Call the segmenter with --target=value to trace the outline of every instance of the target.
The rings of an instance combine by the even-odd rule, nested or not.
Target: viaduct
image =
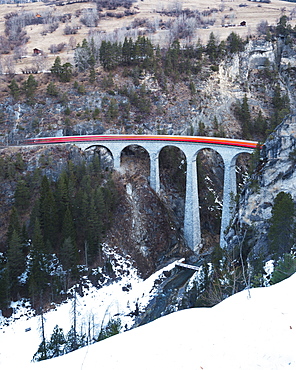
[[[203,137],[183,136],[153,135],[89,135],[87,136],[75,136],[63,137],[39,138],[27,140],[27,144],[55,144],[68,142],[73,143],[84,150],[99,146],[107,149],[112,154],[114,165],[114,169],[120,169],[121,152],[127,147],[133,145],[137,145],[143,148],[148,152],[150,160],[150,186],[158,193],[160,189],[159,160],[160,151],[167,146],[172,146],[176,147],[182,151],[186,158],[187,167],[186,174],[186,191],[185,206],[184,229],[184,236],[189,246],[193,251],[197,251],[201,242],[201,235],[199,205],[198,188],[198,177],[196,161],[198,152],[204,149],[211,149],[217,152],[221,156],[224,163],[224,176],[223,199],[222,215],[220,235],[220,245],[223,249],[225,246],[224,234],[232,215],[231,206],[232,197],[236,195],[237,190],[235,165],[238,155],[242,153],[252,153],[257,146],[257,142],[241,140]]]

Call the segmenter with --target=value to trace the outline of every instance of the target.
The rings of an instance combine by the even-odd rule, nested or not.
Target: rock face
[[[182,257],[189,257],[193,252],[187,247],[180,229],[172,211],[155,192],[150,188],[144,166],[129,168],[123,166],[122,174],[117,174],[118,193],[120,194],[120,203],[117,209],[114,221],[114,225],[108,234],[106,240],[109,246],[117,246],[123,253],[131,256],[142,276],[145,278],[156,270],[172,261]]]
[[[261,149],[260,157],[260,163],[252,180],[255,184],[255,188],[248,183],[244,189],[241,195],[236,216],[232,222],[232,226],[227,236],[229,249],[235,247],[248,227],[252,228],[252,234],[248,241],[248,246],[251,250],[251,257],[255,258],[259,256],[268,256],[268,242],[267,238],[268,226],[268,221],[271,216],[271,212],[275,197],[280,192],[290,193],[296,203],[296,168],[295,155],[292,154],[296,147],[296,116],[291,116],[281,124],[277,128],[269,137]]]

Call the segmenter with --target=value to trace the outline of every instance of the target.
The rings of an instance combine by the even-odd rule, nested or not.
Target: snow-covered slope
[[[76,310],[77,314],[77,331],[87,333],[90,327],[91,337],[97,337],[102,326],[106,325],[111,318],[120,318],[123,331],[132,327],[135,317],[133,313],[136,309],[140,312],[144,310],[149,302],[157,292],[157,283],[163,280],[165,272],[174,268],[175,262],[151,275],[148,279],[144,280],[139,277],[136,269],[124,258],[112,251],[108,251],[116,278],[112,283],[107,279],[105,283],[99,290],[90,284],[88,289],[84,289],[84,293],[82,297],[77,294]],[[41,341],[41,321],[40,316],[34,316],[34,311],[30,309],[28,302],[15,302],[11,305],[15,312],[8,320],[0,314],[0,369],[16,369],[29,365]],[[70,299],[44,314],[44,323],[46,340],[49,340],[55,326],[58,325],[67,334],[73,321],[73,299]],[[112,260],[110,254],[114,255]]]
[[[37,363],[21,368],[29,370],[41,370],[64,369],[78,370],[109,369],[116,370],[120,369],[129,370],[144,369],[196,370],[200,369],[211,370],[234,370],[243,369],[247,370],[260,369],[268,370],[296,368],[296,353],[295,349],[296,337],[296,274],[290,278],[274,286],[266,288],[259,288],[241,292],[229,298],[213,308],[198,308],[181,311],[166,316],[139,328],[126,332],[58,358]]]

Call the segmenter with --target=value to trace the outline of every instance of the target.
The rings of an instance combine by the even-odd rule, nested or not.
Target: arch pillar
[[[113,156],[113,162],[114,160],[113,165],[115,170],[119,170],[120,169],[121,161],[121,151],[116,151],[112,150],[111,152]]]
[[[223,198],[222,217],[221,221],[220,240],[220,247],[225,249],[226,245],[224,235],[234,211],[234,199],[236,195],[237,191],[235,163],[236,156],[232,157],[228,156],[223,158],[224,160],[224,177]]]
[[[159,166],[159,151],[157,152],[151,152],[149,153],[150,157],[150,185],[153,190],[157,193],[159,193],[160,189],[160,185]]]
[[[189,155],[185,153],[187,162],[186,185],[185,209],[184,222],[184,236],[189,246],[193,251],[197,251],[201,241],[200,219],[199,204],[198,189],[197,174],[196,153],[192,155],[192,154]]]

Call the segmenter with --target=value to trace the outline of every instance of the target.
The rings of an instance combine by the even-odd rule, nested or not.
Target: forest
[[[12,300],[22,297],[30,298],[33,306],[38,307],[42,302],[60,300],[70,287],[88,267],[102,264],[103,260],[101,249],[102,238],[112,223],[112,216],[117,202],[116,189],[110,174],[101,169],[99,158],[96,154],[90,163],[82,162],[76,165],[69,161],[66,168],[60,175],[56,181],[50,179],[38,168],[24,175],[26,164],[19,155],[15,164],[8,159],[1,161],[1,180],[12,178],[17,178],[14,196],[14,204],[12,208],[7,234],[7,250],[5,257],[1,259],[1,273],[0,282],[1,299],[0,304],[2,309]],[[107,268],[109,262],[105,260]]]

